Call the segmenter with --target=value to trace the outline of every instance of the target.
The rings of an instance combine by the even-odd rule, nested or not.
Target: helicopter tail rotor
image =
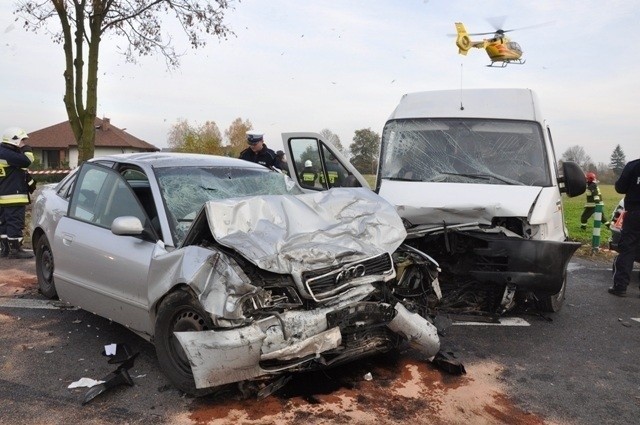
[[[456,44],[459,49],[459,54],[464,55],[471,49],[472,45],[470,38],[463,24],[461,23],[455,23],[457,34]]]

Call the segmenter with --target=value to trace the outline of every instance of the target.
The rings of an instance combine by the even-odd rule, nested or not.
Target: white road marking
[[[640,322],[640,318],[632,318],[630,319],[635,321]]]
[[[11,308],[41,309],[70,309],[77,310],[77,307],[69,306],[59,301],[49,300],[29,299],[7,298],[0,298],[0,307]]]
[[[516,317],[511,318],[500,318],[498,323],[474,322],[453,322],[452,325],[469,326],[530,326],[530,323],[523,319]]]

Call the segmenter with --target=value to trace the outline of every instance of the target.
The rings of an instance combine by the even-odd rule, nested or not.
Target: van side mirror
[[[586,181],[584,172],[577,163],[571,161],[567,161],[562,163],[562,177],[558,178],[558,182],[560,186],[560,192],[566,193],[568,197],[573,197],[581,195],[586,191]]]

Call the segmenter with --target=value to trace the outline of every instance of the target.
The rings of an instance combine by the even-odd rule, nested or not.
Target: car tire
[[[189,361],[174,333],[178,331],[201,331],[213,329],[212,320],[199,303],[191,294],[183,290],[178,290],[168,295],[161,303],[158,309],[155,326],[154,342],[160,367],[175,387],[188,394],[195,396],[202,396],[210,393],[213,389],[196,389],[194,379]]]
[[[36,273],[40,292],[46,297],[50,299],[58,298],[54,280],[54,260],[52,251],[50,245],[46,236],[42,235],[37,242],[35,252],[36,256],[35,260],[36,264]]]
[[[567,280],[566,276],[565,274],[563,281],[562,286],[560,290],[557,294],[549,296],[542,298],[537,301],[537,306],[540,311],[546,312],[555,313],[560,311],[565,301]]]

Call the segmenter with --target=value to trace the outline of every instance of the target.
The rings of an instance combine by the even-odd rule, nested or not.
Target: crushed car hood
[[[477,222],[489,225],[494,217],[527,217],[542,188],[533,186],[495,185],[477,184],[410,182],[399,182],[386,180],[381,184],[380,195],[393,204],[397,206],[398,213],[413,225],[436,224],[442,225],[443,221],[452,224],[458,223]]]
[[[393,253],[406,237],[406,232],[395,207],[370,190],[363,188],[335,188],[327,191],[308,194],[284,196],[258,196],[206,202],[204,208],[212,235],[220,244],[234,249],[259,268],[278,273],[295,273],[301,270],[331,265],[346,259],[374,255],[386,252]]]

